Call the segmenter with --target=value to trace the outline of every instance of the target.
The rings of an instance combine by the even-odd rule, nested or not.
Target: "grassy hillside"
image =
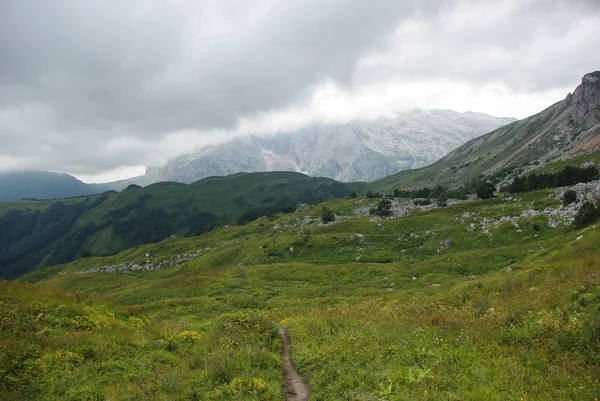
[[[157,244],[145,245],[112,256],[81,259],[70,264],[37,270],[21,280],[37,283],[32,287],[17,284],[2,300],[18,310],[1,322],[4,366],[17,360],[9,351],[16,343],[35,351],[25,359],[33,366],[50,366],[43,361],[76,353],[71,362],[22,375],[14,372],[1,392],[53,399],[77,399],[71,392],[93,399],[115,398],[268,400],[281,398],[279,343],[275,335],[277,326],[288,327],[294,359],[311,386],[313,400],[393,400],[416,399],[446,400],[517,399],[536,400],[559,399],[595,400],[600,391],[600,256],[597,251],[600,225],[574,231],[565,219],[541,211],[564,211],[552,190],[541,190],[510,198],[468,202],[430,210],[416,209],[406,216],[381,219],[363,214],[380,201],[363,198],[334,200],[291,214],[256,221],[244,226],[223,227],[199,237],[168,239]],[[118,338],[116,329],[92,327],[75,336],[67,323],[60,337],[74,340],[55,343],[43,337],[26,334],[38,311],[29,310],[33,298],[62,296],[60,303],[109,308],[120,321],[126,307],[146,328]],[[339,215],[334,223],[322,224],[320,217],[324,205]],[[121,349],[107,355],[101,351],[114,342]],[[44,384],[64,374],[63,386]],[[100,360],[85,359],[85,346]],[[105,341],[96,330],[104,330]]]
[[[352,190],[362,188],[363,184],[343,184],[330,179],[309,177],[298,173],[280,172],[246,174],[242,173],[226,177],[211,177],[189,185],[169,182],[153,184],[147,187],[131,186],[119,193],[111,192],[93,196],[53,201],[28,201],[0,204],[0,276],[14,278],[40,265],[49,265],[68,262],[79,256],[102,255],[113,254],[133,246],[160,241],[170,236],[189,236],[209,231],[216,226],[234,222],[246,212],[253,211],[251,218],[285,209],[292,210],[300,203],[313,203],[334,198],[346,197]]]

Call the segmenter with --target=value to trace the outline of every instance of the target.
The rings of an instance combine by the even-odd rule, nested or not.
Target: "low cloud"
[[[596,1],[557,2],[552,0],[452,1],[335,0],[255,1],[238,0],[210,1],[67,1],[5,0],[0,7],[0,169],[31,168],[63,171],[89,178],[111,171],[138,171],[142,165],[158,165],[175,156],[200,146],[253,132],[292,129],[310,122],[370,118],[411,107],[440,107],[522,117],[561,99],[576,86],[582,74],[600,68],[600,7]]]

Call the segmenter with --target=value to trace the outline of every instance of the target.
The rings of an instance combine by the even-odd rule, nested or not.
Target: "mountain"
[[[179,236],[197,235],[211,230],[218,225],[253,220],[261,216],[282,211],[292,211],[300,203],[314,203],[335,198],[347,197],[352,191],[362,189],[365,185],[340,183],[328,178],[315,178],[292,172],[241,173],[225,177],[212,177],[190,184],[163,182],[143,187],[131,185],[119,193],[110,191],[97,195],[51,201],[26,200],[12,203],[0,203],[0,277],[14,278],[41,265],[52,265],[69,262],[78,256],[113,254],[136,245],[157,242],[174,235]]]
[[[43,199],[54,199],[95,194],[108,190],[103,184],[87,184],[82,182],[74,177],[67,174],[44,171],[11,171],[7,172],[0,172],[0,202],[5,202],[19,200],[24,198]]]
[[[581,156],[600,149],[600,70],[585,75],[577,88],[563,100],[535,115],[500,128],[480,137],[471,140],[431,165],[420,169],[405,171],[383,178],[372,183],[373,189],[390,190],[401,187],[441,185],[459,186],[471,180],[507,175],[534,169],[549,163]]]
[[[203,148],[194,153],[181,156],[171,161],[158,170],[152,170],[147,174],[153,182],[170,181],[189,183],[205,177],[226,175],[241,172],[276,171],[297,171],[313,176],[329,177],[341,181],[371,181],[402,170],[423,166],[434,162],[467,140],[514,121],[509,118],[500,118],[473,112],[462,113],[446,110],[416,110],[400,113],[393,118],[382,118],[372,121],[356,121],[344,124],[314,124],[292,132],[284,132],[269,136],[254,135],[235,139],[228,142]]]
[[[47,200],[92,195],[111,190],[120,191],[133,184],[143,186],[158,182],[155,178],[158,171],[157,169],[148,168],[146,175],[112,182],[92,184],[85,183],[68,174],[45,171],[18,171],[0,172],[0,202],[9,202],[27,199]]]

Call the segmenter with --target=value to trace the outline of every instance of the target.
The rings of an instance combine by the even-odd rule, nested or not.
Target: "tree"
[[[514,178],[512,183],[509,185],[508,190],[511,194],[512,193],[522,192],[526,190],[526,177],[524,176],[519,176]]]
[[[493,184],[489,182],[485,182],[476,187],[476,192],[477,196],[481,199],[489,199],[493,197],[494,195],[495,188]]]
[[[392,215],[391,206],[391,201],[387,199],[384,199],[379,202],[377,209],[377,215],[384,217]]]
[[[573,190],[568,190],[563,193],[563,204],[566,205],[570,204],[576,201],[577,199],[577,193]]]
[[[335,215],[329,208],[325,207],[323,207],[321,215],[321,220],[322,218],[323,223],[327,223],[331,222],[335,220]]]
[[[540,188],[540,180],[538,175],[536,174],[531,174],[527,176],[525,186],[527,190],[535,190]]]
[[[594,204],[587,201],[582,204],[573,222],[573,226],[578,229],[583,228],[592,223],[598,220],[600,216],[600,212]]]

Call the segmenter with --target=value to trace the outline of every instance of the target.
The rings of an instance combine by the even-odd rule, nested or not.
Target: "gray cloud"
[[[600,21],[597,0],[568,2],[547,0],[463,1],[332,0],[254,1],[247,0],[199,1],[74,1],[4,0],[0,6],[0,161],[11,159],[11,165],[1,166],[60,170],[82,174],[92,174],[126,165],[155,164],[186,147],[172,142],[173,132],[198,129],[196,142],[213,141],[214,130],[234,130],[239,120],[307,103],[316,87],[327,82],[354,90],[377,82],[440,79],[454,80],[474,85],[498,82],[514,90],[538,91],[570,85],[599,60],[598,51],[600,30],[589,21]]]

